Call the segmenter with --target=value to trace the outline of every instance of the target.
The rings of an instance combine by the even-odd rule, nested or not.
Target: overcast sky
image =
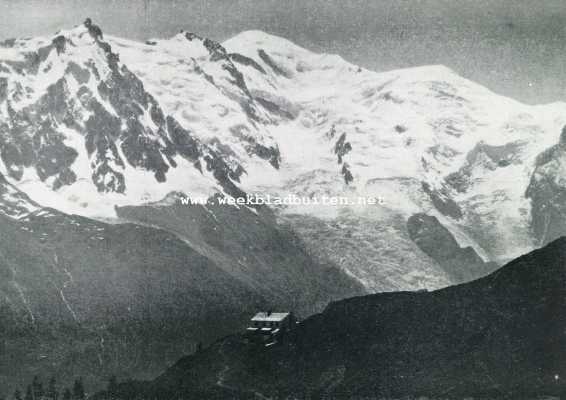
[[[443,64],[499,93],[530,103],[566,100],[566,0],[207,0],[0,0],[0,38],[23,37],[49,33],[78,24],[88,15],[107,33],[138,39],[171,36],[182,28],[221,41],[244,30],[258,29],[285,37],[311,50],[337,53],[350,61],[378,71],[428,64]]]

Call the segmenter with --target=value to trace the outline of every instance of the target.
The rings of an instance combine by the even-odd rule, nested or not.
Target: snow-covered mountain
[[[83,25],[68,31],[60,32],[52,38],[9,41],[0,53],[2,60],[0,70],[0,125],[2,172],[21,189],[45,204],[69,212],[90,215],[111,214],[114,205],[163,197],[173,190],[183,190],[190,193],[209,196],[218,191],[225,191],[233,195],[239,193],[233,184],[242,173],[242,168],[228,155],[220,156],[216,149],[202,142],[170,115],[165,114],[156,99],[145,90],[143,82],[122,63],[109,44],[96,37]]]
[[[294,167],[291,179],[283,180],[286,189],[305,194],[315,193],[352,194],[380,196],[386,201],[380,212],[409,215],[421,210],[438,216],[462,244],[472,244],[483,257],[498,261],[504,261],[536,245],[530,232],[531,223],[530,200],[525,194],[539,154],[557,141],[565,120],[566,105],[528,106],[497,95],[441,66],[422,67],[377,74],[351,65],[336,56],[316,55],[275,37],[256,32],[247,32],[227,41],[226,48],[253,57],[268,71],[279,93],[284,93],[291,103],[300,105],[301,112],[290,127],[284,126],[274,134],[282,154],[282,169]],[[339,185],[338,172],[344,172],[343,165],[351,173],[352,181],[347,185]],[[243,74],[257,77],[261,75],[254,68],[246,67]],[[299,143],[302,151],[297,151],[295,143]],[[269,63],[279,68],[269,70]],[[286,139],[294,134],[290,145]]]
[[[462,248],[470,246],[486,261],[502,263],[566,232],[560,225],[558,231],[544,239],[536,228],[545,218],[554,221],[549,211],[527,192],[540,154],[555,144],[566,121],[566,104],[529,106],[498,95],[442,66],[431,66],[378,73],[353,65],[334,55],[316,54],[283,39],[259,31],[248,31],[217,46],[242,75],[247,94],[272,117],[269,123],[248,123],[247,131],[258,135],[280,151],[279,168],[270,168],[246,151],[235,151],[246,172],[241,178],[243,190],[264,194],[294,194],[308,197],[347,196],[355,203],[357,198],[378,197],[386,203],[378,206],[288,206],[282,215],[302,233],[314,252],[333,259],[373,290],[401,289],[424,286],[441,286],[451,281],[450,274],[439,271],[438,262],[416,248],[407,234],[407,222],[414,213],[430,214],[449,230]],[[127,64],[140,76],[165,109],[202,135],[209,135],[226,143],[238,141],[228,119],[223,119],[198,101],[187,102],[184,94],[197,84],[207,84],[186,74],[181,60],[188,58],[214,77],[214,62],[200,48],[204,42],[194,35],[182,33],[171,39],[143,45],[118,39],[111,39]],[[245,115],[235,103],[225,117],[245,119]],[[196,118],[181,118],[197,107]],[[224,99],[225,88],[214,92]],[[144,50],[154,57],[139,57]]]
[[[560,173],[565,161],[559,135],[566,122],[566,104],[529,106],[498,95],[440,65],[377,73],[352,64],[335,55],[316,54],[279,37],[256,31],[244,32],[221,44],[188,32],[142,43],[110,36],[99,38],[82,25],[51,37],[6,41],[0,48],[0,170],[12,186],[29,195],[34,202],[69,213],[116,218],[114,206],[140,205],[161,200],[174,190],[195,198],[220,193],[236,197],[248,193],[277,196],[292,194],[312,199],[333,196],[348,197],[354,205],[301,205],[278,207],[280,219],[290,224],[308,244],[312,253],[336,263],[371,290],[433,288],[476,277],[493,268],[487,262],[501,263],[566,233],[561,202],[565,186]],[[452,260],[463,254],[468,261],[455,272]],[[361,198],[380,198],[380,204],[357,204]],[[427,243],[437,241],[442,251],[433,251]]]

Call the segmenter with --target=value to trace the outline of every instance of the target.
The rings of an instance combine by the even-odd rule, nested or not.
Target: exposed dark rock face
[[[291,78],[291,74],[280,67],[263,49],[259,49],[258,52],[259,57],[272,69],[275,74],[282,76],[286,78]]]
[[[189,41],[197,40],[201,41],[210,54],[210,60],[214,62],[220,62],[223,69],[228,72],[228,73],[232,79],[230,83],[238,87],[248,99],[249,101],[253,102],[253,99],[246,84],[243,74],[238,70],[224,47],[219,43],[207,38],[203,38],[193,33],[186,33],[185,36]],[[248,116],[253,120],[258,120],[258,116],[255,107],[251,106],[244,111],[248,111]]]
[[[255,154],[260,158],[268,160],[274,168],[279,169],[281,159],[278,147],[271,146],[267,147],[256,142],[255,149]]]
[[[17,112],[9,108],[10,121],[0,123],[0,150],[3,161],[7,167],[9,175],[16,179],[21,179],[24,168],[33,166],[42,181],[52,176],[60,180],[65,180],[61,175],[69,175],[69,167],[75,160],[77,156],[76,150],[64,144],[64,136],[57,129],[57,125],[64,122],[68,115],[64,105],[65,85],[62,80],[47,88],[46,94],[38,102],[35,108],[26,108]],[[41,117],[51,109],[50,118],[46,119]]]
[[[66,48],[67,42],[66,38],[63,36],[61,35],[54,38],[52,42],[58,54],[64,53]]]
[[[559,143],[541,153],[537,158],[535,164],[535,169],[532,175],[531,180],[525,194],[527,198],[531,199],[531,227],[534,235],[540,244],[544,245],[557,238],[566,234],[566,185],[563,181],[563,177],[566,170],[566,126],[561,133]]]
[[[39,132],[34,137],[34,142],[45,143],[49,143],[46,145],[37,145],[38,152],[36,169],[40,179],[44,180],[51,176],[57,175],[60,179],[62,175],[71,172],[69,168],[75,160],[78,154],[76,150],[65,145],[62,139],[58,133],[52,130],[51,124],[48,122],[41,127]]]
[[[261,158],[269,161],[274,168],[278,169],[281,159],[280,152],[278,147],[270,146],[268,147],[262,144],[257,142],[255,138],[248,132],[248,128],[243,125],[239,125],[231,128],[230,130],[233,135],[239,139],[247,143],[247,152],[250,154],[254,154]]]
[[[325,311],[302,322],[283,344],[269,348],[255,348],[246,344],[238,334],[217,342],[202,352],[183,358],[161,376],[151,382],[123,383],[116,391],[113,398],[130,399],[145,397],[161,399],[176,398],[258,398],[319,398],[346,399],[369,398],[487,398],[491,399],[561,397],[566,391],[564,380],[566,373],[566,315],[563,311],[566,304],[566,239],[562,238],[541,249],[519,258],[492,274],[476,281],[432,292],[410,292],[386,293],[348,299],[330,304]],[[107,393],[100,393],[96,398],[108,398]]]
[[[261,65],[251,58],[245,56],[238,53],[231,53],[228,55],[231,60],[242,65],[249,66],[264,74],[267,72],[264,69]]]
[[[398,134],[402,134],[406,132],[408,129],[408,128],[402,125],[396,125],[394,128],[394,129]]]
[[[0,102],[3,102],[7,97],[8,79],[4,77],[1,77],[0,80]]]
[[[8,116],[0,122],[0,155],[7,166],[10,177],[17,180],[23,179],[25,170],[35,171],[40,179],[55,190],[77,181],[75,161],[89,159],[90,178],[98,191],[124,193],[128,192],[127,169],[134,168],[151,172],[156,183],[165,182],[171,169],[177,167],[176,156],[187,158],[200,173],[207,167],[228,193],[242,193],[235,185],[244,170],[235,157],[227,158],[224,153],[199,141],[193,133],[165,114],[155,99],[145,89],[142,81],[123,64],[110,45],[97,35],[92,43],[82,44],[92,53],[92,58],[82,62],[68,55],[89,32],[77,28],[72,33],[55,37],[51,43],[25,55],[24,61],[1,61],[0,66],[9,73],[32,75],[51,70],[58,62],[66,63],[64,73],[34,98],[32,87],[25,87],[16,79],[0,78],[0,103],[5,103]],[[258,94],[258,100],[250,93],[244,77],[221,44],[186,32],[183,37],[190,41],[200,41],[210,56],[208,61],[220,67],[222,72],[208,75],[206,62],[196,68],[214,85],[228,97],[241,105],[253,128],[259,124],[272,124],[284,119],[294,118],[292,106]],[[279,167],[281,157],[277,146],[262,143],[256,134],[236,125],[232,130],[241,141],[249,154],[266,160],[275,168]],[[83,135],[85,147],[70,149],[69,141],[77,142],[77,138],[69,138],[75,134]],[[38,141],[36,133],[42,129],[53,132]],[[241,62],[247,62],[243,57],[234,56]],[[26,98],[30,100],[20,106]],[[86,155],[79,157],[85,149]]]
[[[300,112],[295,105],[289,103],[286,99],[279,97],[274,96],[269,93],[258,91],[254,91],[253,95],[255,101],[262,105],[262,107],[266,110],[271,114],[279,117],[284,120],[291,120],[295,119]]]
[[[354,177],[351,171],[350,165],[346,162],[344,162],[343,157],[351,151],[352,149],[351,143],[346,140],[346,134],[344,131],[335,142],[333,152],[337,156],[337,160],[338,164],[342,165],[340,172],[344,179],[344,181],[347,185],[353,181]],[[326,137],[330,140],[334,139],[337,132],[335,125],[333,125],[330,130],[330,131],[326,133]]]
[[[347,184],[351,183],[354,179],[354,178],[350,170],[349,164],[348,163],[344,163],[342,166],[341,173],[343,175],[345,183]]]
[[[289,119],[295,118],[292,113],[266,98],[251,93],[246,83],[244,76],[233,62],[249,65],[265,73],[262,67],[253,60],[238,54],[229,54],[221,44],[207,38],[203,38],[193,33],[185,33],[185,38],[190,41],[199,40],[210,54],[210,61],[220,64],[222,69],[228,73],[226,80],[231,89],[237,88],[237,90],[227,90],[220,81],[216,82],[201,66],[197,68],[209,82],[218,88],[227,96],[236,100],[254,126],[257,123],[271,124],[277,122],[272,116]],[[248,133],[245,126],[235,126],[230,129],[233,134],[246,143],[245,147],[248,154],[257,156],[268,161],[275,168],[279,168],[280,160],[279,148],[272,146],[265,146],[257,141],[254,136]]]
[[[6,216],[18,218],[25,215],[29,214],[31,210],[41,209],[41,206],[33,201],[24,193],[18,190],[6,180],[7,179],[0,173],[0,200],[0,213]]]
[[[85,84],[89,81],[91,73],[88,69],[84,68],[73,62],[69,62],[66,73],[71,74],[79,84]]]
[[[12,179],[21,180],[25,168],[33,168],[42,181],[53,178],[49,183],[54,190],[73,183],[77,178],[72,167],[82,149],[72,148],[65,144],[69,129],[84,137],[86,154],[90,160],[91,178],[98,191],[124,193],[128,189],[124,170],[131,167],[153,173],[156,182],[164,182],[171,167],[176,167],[175,156],[187,158],[202,172],[201,161],[206,162],[212,172],[222,179],[218,182],[234,191],[232,179],[237,181],[243,169],[233,161],[229,165],[221,159],[222,155],[203,144],[171,117],[165,115],[158,103],[145,89],[140,79],[121,63],[109,44],[97,38],[90,51],[106,60],[106,64],[92,61],[80,65],[73,61],[68,61],[63,75],[46,88],[46,92],[25,106],[15,109],[12,105],[18,103],[29,89],[14,82],[10,88],[10,79],[0,79],[0,103],[5,102],[9,118],[0,122],[0,154]],[[58,36],[48,45],[31,54],[22,62],[10,62],[6,65],[21,69],[27,74],[35,74],[41,68],[51,68],[51,61],[47,61],[49,54],[55,51],[61,58],[69,45],[74,46],[72,37]],[[221,46],[211,41],[204,41],[212,56],[222,61],[233,80],[249,96],[245,82]],[[277,166],[279,158],[278,149],[261,147],[258,143],[251,143],[251,149]]]
[[[103,40],[103,33],[100,27],[97,25],[90,23],[88,23],[84,25],[86,25],[88,29],[89,34],[96,40]]]
[[[342,133],[342,134],[336,142],[334,147],[334,151],[337,156],[339,165],[343,163],[342,162],[343,156],[350,152],[352,149],[350,142],[346,141],[346,133]]]
[[[458,219],[462,218],[463,214],[461,209],[458,205],[450,196],[448,188],[443,187],[440,189],[435,189],[430,186],[427,182],[422,182],[422,188],[424,192],[428,195],[436,209],[444,215],[449,216],[453,218]]]
[[[411,216],[407,222],[407,227],[410,238],[423,252],[438,262],[451,278],[451,282],[460,283],[476,279],[496,269],[498,264],[483,261],[472,247],[461,248],[450,231],[441,224],[436,217],[420,213]]]
[[[480,166],[492,171],[498,168],[503,168],[519,161],[518,154],[526,143],[518,142],[512,142],[499,146],[493,146],[480,142],[466,155],[466,164],[457,172],[451,174],[446,177],[446,183],[459,192],[466,192],[470,184],[471,175],[474,169]]]
[[[172,117],[168,116],[166,120],[168,129],[170,133],[173,143],[177,152],[194,162],[198,160],[200,153],[199,146],[200,148],[200,143]]]

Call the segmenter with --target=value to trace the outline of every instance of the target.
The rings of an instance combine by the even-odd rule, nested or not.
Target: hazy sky
[[[207,0],[0,0],[0,38],[23,37],[49,33],[78,24],[88,15],[107,33],[133,38],[166,37],[184,29],[221,41],[243,30],[258,29],[285,37],[311,50],[337,53],[350,61],[378,71],[427,64],[445,64],[464,76],[483,84],[495,91],[531,103],[566,100],[566,0]]]

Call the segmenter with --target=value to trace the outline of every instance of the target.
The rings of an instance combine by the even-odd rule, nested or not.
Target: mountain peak
[[[102,35],[95,37],[94,33],[83,23],[68,29],[62,29],[53,34],[49,35],[40,36],[32,38],[14,39],[10,39],[6,40],[0,44],[0,48],[10,48],[23,53],[26,53],[38,50],[38,49],[53,43],[61,43],[62,45],[63,40],[74,47],[79,47],[87,45],[95,45],[97,40],[102,40]],[[94,24],[94,30],[101,32],[100,28]]]
[[[429,77],[439,76],[444,77],[447,75],[458,75],[454,70],[445,65],[441,64],[432,64],[428,65],[419,66],[401,70],[410,71],[415,74],[422,75]]]
[[[378,190],[372,182],[387,180],[388,197],[398,199],[405,189],[398,179],[411,179],[420,194],[423,181],[429,186],[422,198],[390,203],[388,208],[405,216],[432,206],[427,202],[438,203],[438,192],[446,202],[460,205],[462,218],[467,218],[483,207],[494,211],[493,215],[516,222],[521,235],[519,240],[521,252],[533,246],[526,228],[528,217],[518,210],[528,210],[523,187],[511,182],[517,179],[528,184],[530,165],[538,153],[552,144],[553,132],[559,133],[565,122],[566,106],[532,107],[509,101],[462,77],[444,65],[431,65],[377,73],[349,63],[336,55],[314,53],[276,35],[256,30],[244,31],[221,44],[185,30],[168,39],[157,39],[141,43],[106,35],[98,40],[84,23],[48,37],[7,42],[0,46],[0,58],[19,61],[0,61],[0,115],[7,124],[0,123],[0,137],[4,136],[1,171],[18,188],[22,181],[42,181],[49,189],[74,195],[73,185],[92,181],[92,148],[108,146],[109,152],[97,151],[97,189],[108,203],[117,204],[106,192],[121,193],[120,205],[137,204],[144,199],[159,200],[171,190],[181,190],[188,194],[215,194],[216,180],[191,169],[194,162],[203,167],[207,162],[195,148],[200,147],[223,157],[229,175],[247,191],[263,190],[271,194],[304,193],[343,194],[352,189],[364,194]],[[492,261],[507,260],[518,254],[509,224],[496,225],[495,239],[483,240],[483,231],[470,237],[480,237],[480,244],[465,240]],[[38,157],[27,149],[42,146],[37,136],[54,136],[56,130],[61,153],[47,157],[54,147],[45,148]],[[189,158],[190,183],[179,163],[178,145]],[[451,228],[455,237],[462,237],[464,219]],[[178,179],[172,185],[168,175],[175,170]],[[18,123],[25,133],[12,133]],[[59,168],[51,165],[52,158],[64,165]],[[316,214],[321,209],[311,206],[309,213]],[[30,125],[25,115],[35,113]],[[496,188],[486,176],[500,182]],[[32,171],[40,160],[40,173]],[[113,161],[102,162],[113,152]],[[108,57],[113,56],[115,68],[109,63]],[[87,196],[99,199],[98,192]],[[36,68],[28,72],[25,65]]]
[[[272,52],[293,53],[298,54],[311,53],[310,51],[300,46],[285,38],[259,30],[247,30],[249,31],[244,31],[223,42],[223,46],[233,52],[242,52],[239,50],[252,49],[262,49],[266,51]]]
[[[159,200],[192,175],[190,192],[208,195],[216,192],[218,187],[233,186],[230,179],[237,180],[241,173],[241,166],[236,174],[237,162],[228,163],[220,157],[217,151],[204,145],[162,108],[158,101],[148,92],[140,78],[120,61],[118,53],[112,50],[113,38],[104,38],[99,27],[88,21],[72,29],[61,31],[50,37],[15,41],[5,44],[13,53],[21,55],[22,61],[0,60],[0,137],[0,171],[15,185],[37,193],[39,188],[53,195],[35,197],[45,203],[57,195],[51,192],[65,192],[65,209],[77,210],[74,198],[99,198],[104,209],[113,214],[113,204],[127,200],[126,196],[110,198],[103,193],[126,194],[136,203],[148,197],[146,183],[151,182],[159,184],[157,199],[149,194],[151,200]],[[217,45],[206,40],[193,46],[204,52],[221,52]],[[184,43],[196,43],[195,38],[185,34]],[[191,57],[189,50],[187,55],[180,53],[174,57]],[[192,186],[199,181],[199,189]],[[135,183],[145,181],[141,187]]]

